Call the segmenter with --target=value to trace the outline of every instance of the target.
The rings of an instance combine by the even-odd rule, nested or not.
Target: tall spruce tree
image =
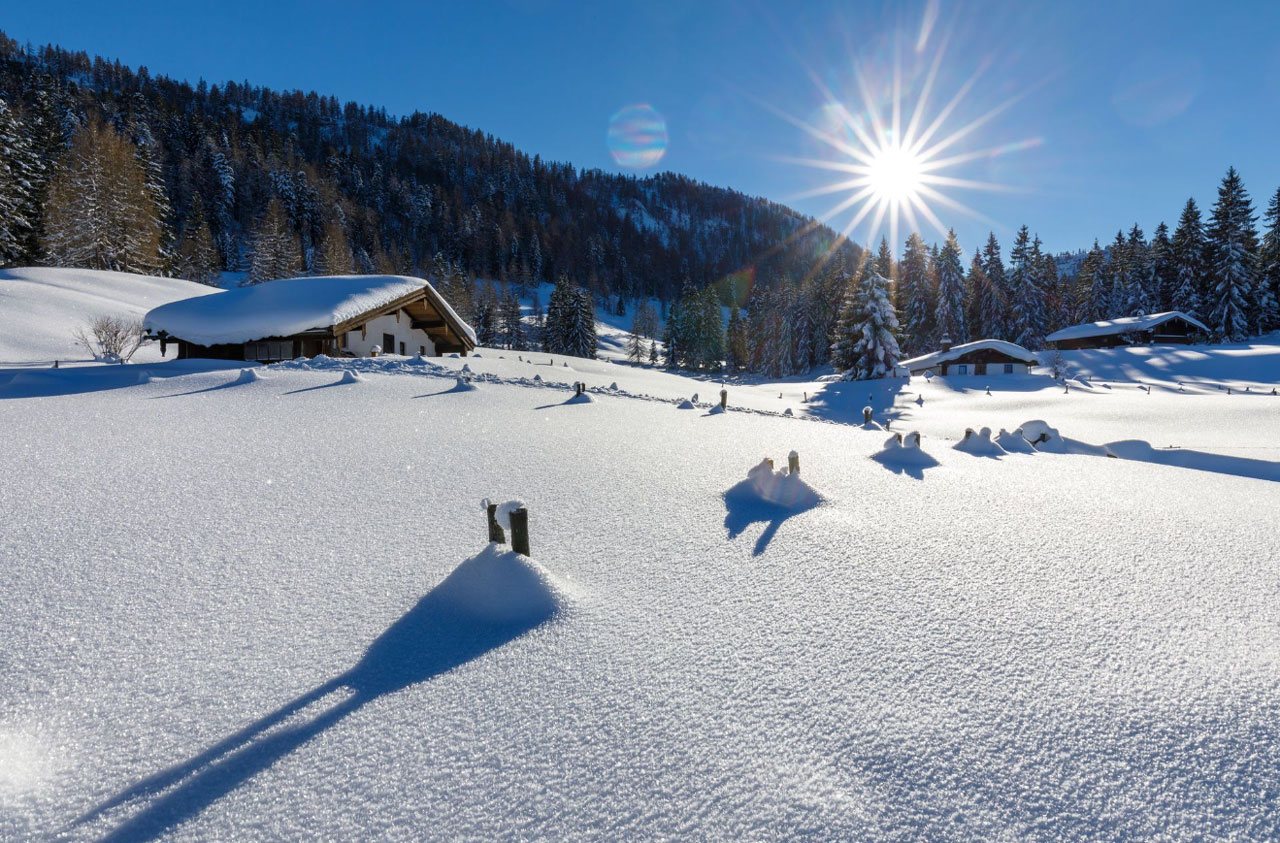
[[[193,213],[187,222],[178,246],[174,267],[179,276],[198,283],[212,285],[220,273],[220,256],[203,212],[203,203],[196,201]]]
[[[941,337],[946,337],[956,344],[966,342],[966,335],[963,303],[964,289],[964,280],[959,247],[953,229],[948,232],[946,240],[940,251],[937,266],[938,290],[937,294],[936,329]]]
[[[1008,282],[1012,299],[1010,311],[1010,340],[1029,349],[1037,349],[1041,344],[1046,323],[1045,300],[1039,263],[1038,248],[1033,248],[1028,227],[1024,225],[1020,228],[1011,251]]]
[[[40,162],[32,147],[26,128],[4,99],[0,97],[0,267],[20,262],[26,255],[28,240],[36,229],[35,178]]]
[[[302,269],[300,244],[290,225],[282,204],[277,198],[273,198],[268,205],[266,213],[259,222],[255,232],[247,281],[254,284],[298,276]]]
[[[1158,225],[1149,245],[1148,253],[1155,284],[1151,300],[1153,309],[1162,313],[1170,309],[1174,291],[1177,285],[1177,278],[1168,226],[1162,221]]]
[[[989,338],[984,329],[983,316],[984,304],[991,296],[990,284],[983,268],[980,253],[974,252],[965,281],[965,304],[966,336],[971,340]]]
[[[1206,239],[1200,212],[1193,197],[1186,202],[1171,242],[1173,266],[1176,278],[1169,307],[1197,318],[1205,317],[1203,293],[1207,292],[1206,281]]]
[[[899,269],[898,287],[903,308],[902,340],[905,347],[912,354],[920,353],[933,347],[935,340],[935,324],[936,308],[928,267],[927,248],[919,234],[913,232],[907,239]]]
[[[1255,292],[1257,256],[1257,240],[1252,203],[1237,171],[1231,166],[1221,184],[1208,228],[1213,284],[1207,307],[1208,323],[1218,340],[1241,342],[1258,323]]]
[[[1262,329],[1269,331],[1280,327],[1280,187],[1272,197],[1264,216],[1265,231],[1261,241],[1259,252],[1259,283],[1264,295]]]
[[[1001,248],[994,234],[990,231],[988,240],[982,252],[983,269],[991,288],[991,297],[985,304],[983,311],[984,335],[989,338],[1007,339],[1009,334],[1010,312],[1012,297],[1009,289],[1006,271],[1002,258]]]
[[[1141,227],[1135,222],[1129,233],[1126,245],[1126,271],[1124,283],[1124,301],[1121,316],[1139,316],[1152,312],[1152,291],[1155,285],[1153,269],[1148,246]]]
[[[889,294],[889,280],[875,271],[874,266],[864,265],[863,277],[856,298],[857,311],[852,352],[853,366],[843,374],[846,379],[872,379],[894,374],[900,353],[896,338],[898,322]]]

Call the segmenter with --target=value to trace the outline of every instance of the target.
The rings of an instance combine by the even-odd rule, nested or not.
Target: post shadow
[[[110,810],[137,800],[151,800],[138,812],[100,838],[115,843],[151,840],[194,816],[271,765],[374,700],[431,679],[475,659],[523,635],[554,617],[557,609],[550,603],[516,621],[488,621],[462,610],[447,594],[447,578],[373,641],[357,665],[283,705],[189,759],[159,771],[126,788],[77,819],[73,826],[93,821]],[[303,722],[264,735],[296,714],[344,690],[349,693]]]
[[[790,517],[807,511],[818,505],[822,501],[817,495],[807,496],[791,507],[762,499],[750,479],[745,479],[736,484],[723,494],[727,512],[724,522],[730,540],[734,539],[754,523],[763,522],[765,526],[753,549],[753,555],[758,556],[763,553],[783,522]]]

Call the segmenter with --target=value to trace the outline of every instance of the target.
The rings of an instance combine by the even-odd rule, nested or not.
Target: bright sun
[[[917,201],[924,172],[924,162],[909,149],[891,143],[879,149],[872,157],[866,168],[867,186],[871,188],[873,196],[881,201],[902,202],[912,202]]]

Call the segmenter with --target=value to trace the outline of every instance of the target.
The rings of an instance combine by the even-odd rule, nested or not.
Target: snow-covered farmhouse
[[[1038,362],[1034,354],[1017,344],[1001,340],[985,339],[953,346],[948,338],[944,338],[938,351],[902,361],[898,364],[899,370],[906,370],[909,374],[962,375],[1024,374]]]
[[[271,362],[321,354],[333,356],[365,356],[387,354],[436,356],[451,353],[465,354],[477,345],[474,332],[426,280],[402,276],[324,276],[278,280],[173,302],[150,310],[143,323],[149,335],[160,339],[163,354],[168,343],[177,343],[179,358],[207,358]]]
[[[1051,347],[1059,349],[1103,348],[1135,344],[1188,344],[1196,340],[1197,335],[1204,336],[1210,333],[1209,328],[1198,320],[1180,311],[1168,311],[1160,313],[1087,323],[1066,328],[1046,336],[1046,343]]]

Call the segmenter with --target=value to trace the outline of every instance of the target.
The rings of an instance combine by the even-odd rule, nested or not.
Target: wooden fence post
[[[727,410],[727,389],[723,388],[719,392],[720,400],[720,406],[722,410]]]
[[[487,513],[489,536],[489,541],[504,544],[506,543],[506,537],[502,527],[497,523],[496,514],[497,505],[490,502],[487,506]]]
[[[789,470],[789,474],[798,474],[800,471],[800,465],[798,453],[795,451],[791,451],[788,458]]]
[[[530,555],[528,524],[528,511],[524,506],[510,512],[510,522],[512,537],[512,549],[519,554],[526,556]]]
[[[864,423],[869,423],[872,421],[873,413],[871,407],[865,407],[863,411],[864,419]]]

